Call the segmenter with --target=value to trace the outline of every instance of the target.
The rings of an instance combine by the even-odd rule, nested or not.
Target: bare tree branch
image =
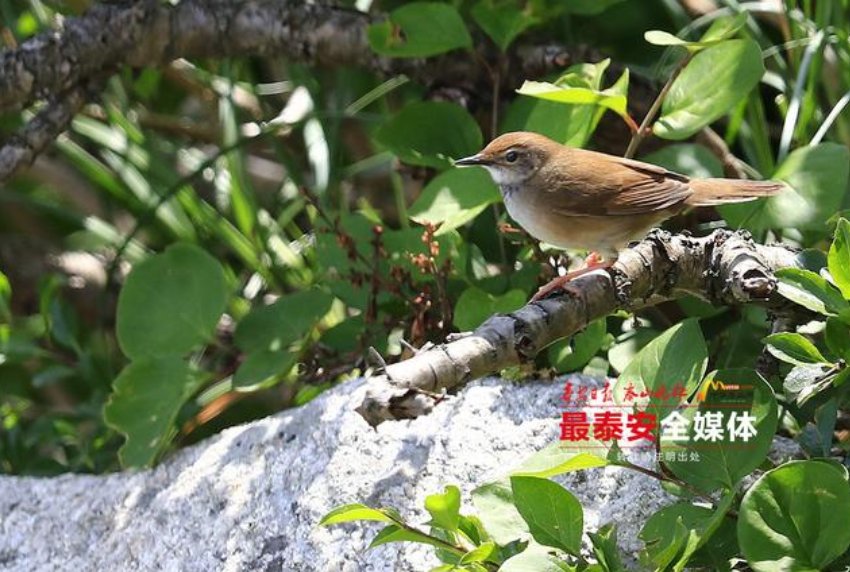
[[[49,101],[20,131],[5,141],[0,150],[0,181],[6,180],[22,167],[29,166],[41,152],[53,142],[68,126],[77,112],[102,88],[102,82],[94,80],[72,88]]]
[[[415,76],[437,78],[449,85],[467,85],[485,78],[487,72],[480,63],[461,52],[430,59],[394,59],[377,56],[369,47],[366,31],[370,24],[384,17],[324,4],[308,3],[301,0],[184,0],[175,4],[152,0],[97,3],[81,17],[69,18],[61,31],[42,34],[0,55],[0,109],[26,106],[49,95],[72,88],[83,80],[123,66],[142,67],[157,65],[179,58],[221,57],[258,55],[283,57],[289,60],[321,65],[348,65],[361,66],[385,73],[405,73]],[[534,77],[554,68],[563,67],[584,56],[587,49],[568,50],[560,45],[518,48],[516,72]]]
[[[696,294],[718,305],[731,305],[755,302],[765,304],[777,314],[793,312],[793,306],[778,295],[773,274],[776,269],[798,265],[795,252],[787,247],[756,245],[747,234],[718,230],[706,237],[698,238],[655,231],[647,238],[621,253],[611,271],[588,274],[573,281],[571,292],[530,304],[511,314],[493,316],[470,335],[419,353],[411,359],[388,366],[382,374],[371,379],[369,392],[357,410],[373,427],[386,420],[413,418],[428,413],[445,392],[458,389],[470,381],[531,359],[552,342],[580,331],[590,322],[619,309],[632,310],[664,301],[686,293]]]

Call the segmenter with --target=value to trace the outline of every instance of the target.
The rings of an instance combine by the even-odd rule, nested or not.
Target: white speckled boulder
[[[437,562],[429,547],[410,544],[385,546],[367,552],[365,548],[381,525],[372,523],[320,528],[315,525],[324,513],[337,505],[353,502],[394,506],[415,522],[425,522],[423,498],[450,483],[459,485],[470,513],[469,493],[475,487],[497,477],[537,449],[557,438],[562,384],[547,382],[515,383],[490,378],[471,385],[460,394],[441,403],[431,415],[412,421],[386,423],[373,431],[353,410],[363,397],[363,381],[349,382],[329,391],[307,405],[248,425],[231,428],[203,443],[177,453],[155,469],[97,477],[70,475],[49,479],[0,477],[0,570],[29,571],[40,570],[143,570],[389,571],[427,570]],[[632,556],[641,547],[636,535],[644,519],[668,499],[654,480],[614,467],[569,475],[563,482],[583,502],[587,530],[611,521],[618,523],[621,547]]]

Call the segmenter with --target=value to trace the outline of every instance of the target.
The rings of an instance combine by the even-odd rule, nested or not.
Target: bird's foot
[[[579,277],[596,270],[610,268],[613,262],[603,262],[598,253],[593,252],[586,258],[586,266],[580,269],[555,278],[546,284],[539,288],[530,301],[538,301],[547,297],[557,290],[571,291],[575,293],[579,292],[568,284],[573,280]]]

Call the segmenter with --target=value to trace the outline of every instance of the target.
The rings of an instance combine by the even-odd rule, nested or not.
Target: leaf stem
[[[716,502],[715,499],[684,481],[680,479],[632,463],[628,461],[616,462],[616,466],[621,466],[641,473],[654,478],[660,481],[666,481],[681,487],[695,496],[703,499],[712,503]]]
[[[684,68],[691,60],[694,54],[690,52],[686,57],[682,59],[676,67],[658,95],[637,130],[634,132],[624,156],[626,158],[633,158],[638,147],[644,138],[650,124],[654,119],[660,109],[663,102],[671,88],[675,80]]]

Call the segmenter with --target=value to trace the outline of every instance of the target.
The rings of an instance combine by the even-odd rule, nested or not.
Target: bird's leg
[[[611,267],[614,262],[603,262],[602,258],[598,253],[594,251],[587,256],[584,267],[577,270],[555,278],[543,286],[538,289],[537,293],[532,297],[531,301],[537,301],[547,297],[556,290],[570,290],[569,282],[583,275],[598,269]]]

